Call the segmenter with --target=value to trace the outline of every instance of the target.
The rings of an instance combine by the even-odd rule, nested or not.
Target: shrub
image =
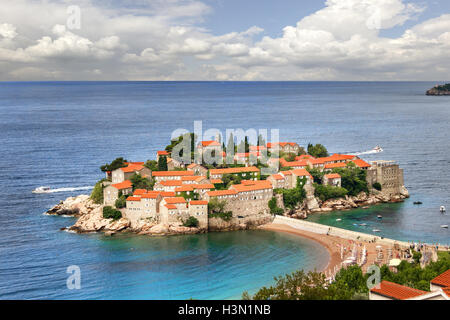
[[[106,206],[104,207],[103,208],[103,218],[108,219],[118,220],[119,219],[122,217],[122,213],[118,210],[113,208],[110,206]]]
[[[317,158],[322,157],[328,157],[329,155],[327,149],[321,144],[311,145],[313,144],[309,143],[307,148],[308,154],[309,154]]]
[[[360,192],[364,192],[368,193],[368,184],[366,180],[366,171],[362,170],[357,167],[353,163],[349,163],[346,168],[333,169],[333,172],[341,175],[341,183],[342,187],[346,189],[349,195],[353,196],[357,196]]]
[[[194,218],[196,217],[191,216],[182,224],[186,227],[198,227],[199,223],[198,219]]]
[[[209,214],[209,217],[212,218],[220,218],[225,221],[230,221],[232,217],[232,212],[230,211],[226,211],[228,212],[221,212]]]
[[[125,195],[121,195],[115,202],[115,207],[118,208],[122,208],[126,207],[126,197]]]
[[[148,179],[143,177],[139,174],[134,173],[133,176],[130,177],[130,180],[132,184],[133,190],[140,189],[152,190],[155,183],[153,182],[155,181],[151,181]]]
[[[126,167],[125,161],[126,162],[128,161],[122,157],[118,158],[117,158],[110,163],[111,164],[106,164],[100,167],[101,171],[105,172],[108,171],[113,171],[117,169],[122,167]]]
[[[330,185],[320,185],[314,184],[315,190],[315,196],[319,198],[320,200],[325,201],[329,199],[341,198],[348,194],[348,192],[345,188],[329,186]]]
[[[98,181],[95,185],[92,192],[91,193],[90,197],[93,201],[94,203],[98,204],[102,204],[104,200],[103,197],[103,182],[107,180],[105,179],[101,179],[103,180]]]
[[[226,201],[220,201],[216,198],[214,198],[209,201],[208,206],[208,213],[209,217],[214,218],[220,218],[225,221],[227,221],[231,220],[232,216],[232,212],[230,211],[225,211]]]
[[[380,183],[379,182],[375,182],[372,186],[373,188],[379,191],[383,190],[382,189],[382,187]]]
[[[282,215],[284,212],[285,211],[277,206],[277,201],[276,197],[272,197],[271,201],[270,199],[268,203],[268,204],[271,214]]]

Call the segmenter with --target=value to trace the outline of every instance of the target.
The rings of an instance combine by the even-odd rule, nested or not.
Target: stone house
[[[218,156],[222,154],[222,146],[219,142],[214,140],[209,140],[211,141],[200,141],[198,145],[197,146],[197,150],[202,157],[206,153],[211,156]]]
[[[183,197],[172,197],[170,198],[165,198],[160,202],[160,206],[161,222],[167,224],[179,222],[184,223],[189,217],[189,210],[188,205],[186,201]]]
[[[201,164],[192,163],[187,166],[187,169],[194,172],[194,175],[199,176],[207,176],[208,170],[208,169],[200,165]]]
[[[301,150],[298,144],[294,142],[280,142],[276,143],[267,143],[267,149],[272,153],[278,152],[299,154],[297,153]]]
[[[119,183],[111,184],[110,184],[103,188],[103,200],[104,198],[103,204],[109,206],[113,206],[115,205],[115,201],[119,198],[119,194],[128,195],[132,193],[132,185],[131,181],[127,180],[124,181]]]
[[[256,167],[252,166],[250,167],[238,167],[234,168],[214,169],[210,169],[209,172],[209,178],[212,179],[222,179],[223,175],[228,174],[239,175],[245,179],[250,180],[257,180],[260,170]]]
[[[182,184],[196,184],[209,183],[209,181],[206,176],[187,176],[185,177],[181,177]]]
[[[339,174],[335,173],[331,173],[329,174],[325,174],[322,179],[322,184],[327,185],[338,187],[341,187],[341,177]]]
[[[156,183],[155,184],[153,189],[156,191],[163,191],[170,192],[174,192],[176,188],[182,186],[182,181],[180,180],[163,180]]]
[[[176,169],[177,168],[182,168],[184,167],[182,163],[179,161],[173,158],[167,158],[167,167],[169,171],[172,171]]]
[[[196,218],[199,222],[199,228],[206,229],[208,229],[208,202],[203,200],[191,200],[189,203],[189,216],[192,216]]]
[[[367,170],[367,174],[366,179],[369,185],[372,186],[376,182],[380,183],[382,187],[382,192],[388,195],[396,195],[400,194],[404,184],[403,169],[400,168],[398,164],[393,161],[387,161],[380,160],[371,162],[372,166]]]
[[[129,179],[135,174],[139,174],[144,177],[151,178],[152,174],[152,171],[143,165],[131,163],[126,167],[120,168],[117,169],[112,171],[111,174],[112,183],[119,183]]]
[[[158,223],[160,221],[159,210],[159,204],[162,198],[161,192],[149,191],[143,193],[139,192],[134,194],[126,199],[125,217],[129,219],[132,227],[138,224],[140,220],[149,219],[150,221]]]
[[[152,174],[153,179],[157,182],[159,182],[163,180],[181,180],[182,177],[191,176],[195,175],[193,171],[156,171],[152,172]]]

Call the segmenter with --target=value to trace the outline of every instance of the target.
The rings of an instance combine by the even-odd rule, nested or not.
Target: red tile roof
[[[282,158],[281,160],[280,158],[280,164],[284,167],[307,167],[309,164],[309,160],[304,159],[302,160],[295,161],[289,162]]]
[[[267,143],[267,148],[271,148],[277,146],[275,145],[280,145],[281,147],[285,147],[287,145],[295,146],[297,144],[294,142],[279,142],[277,143]]]
[[[161,193],[162,192],[154,191],[150,191],[146,193],[141,196],[141,198],[156,199]]]
[[[126,180],[120,183],[114,184],[111,185],[111,186],[119,190],[121,190],[125,189],[132,188],[132,184],[130,180]]]
[[[152,174],[152,176],[158,177],[171,176],[193,176],[195,172],[191,171],[153,171]]]
[[[220,179],[212,179],[209,181],[213,184],[219,184],[224,182]]]
[[[310,159],[314,159],[316,158],[310,155],[299,155],[301,156],[297,156],[295,159],[295,160]]]
[[[397,284],[389,281],[384,280],[379,284],[380,288],[375,288],[371,289],[371,292],[390,298],[398,300],[402,300],[411,298],[419,296],[428,293],[424,291]]]
[[[210,175],[225,174],[245,173],[250,172],[259,172],[259,169],[256,167],[251,166],[253,167],[239,167],[233,168],[215,169],[211,169],[210,171]]]
[[[312,178],[311,174],[305,169],[293,169],[295,170],[290,170],[292,174],[293,174],[300,177],[303,176],[307,176],[311,178]]]
[[[229,195],[233,195],[237,194],[237,191],[235,190],[219,190],[215,191],[210,191],[206,193],[211,197],[220,196]]]
[[[212,140],[210,141],[201,141],[201,145],[204,147],[211,146],[221,146],[221,144],[216,141]]]
[[[339,174],[335,173],[330,173],[332,174],[328,174],[324,175],[325,178],[330,179],[334,179],[341,178],[341,176]]]
[[[205,179],[207,178],[204,176],[184,176],[186,177],[181,177],[181,181],[193,181]]]
[[[182,192],[193,191],[194,189],[192,185],[182,185],[182,186],[175,188],[175,192]]]
[[[127,198],[126,201],[141,201],[141,198],[139,197],[133,197],[131,196]]]
[[[147,190],[145,189],[136,189],[133,193],[133,195],[141,195],[147,193]]]
[[[127,167],[120,168],[122,171],[128,173],[142,170],[144,167],[142,165],[130,163]]]
[[[276,180],[284,180],[284,177],[282,175],[278,174],[274,174],[269,177],[271,177]]]
[[[159,182],[161,185],[166,186],[180,186],[182,185],[182,181],[180,180],[163,180]]]
[[[244,181],[243,180],[241,184],[232,185],[229,189],[234,189],[238,192],[246,192],[259,190],[268,189],[272,189],[272,184],[270,181],[264,180],[260,180],[258,181]]]
[[[157,151],[157,155],[160,156],[169,156],[169,153],[167,151],[163,150],[164,151]]]
[[[208,205],[208,201],[200,200],[191,200],[189,204],[192,205]]]
[[[192,187],[195,189],[213,189],[216,187],[212,184],[192,184]]]
[[[338,163],[330,163],[325,165],[324,168],[327,169],[340,168],[344,168],[348,165],[346,163],[342,162]]]
[[[169,209],[177,209],[177,207],[173,204],[165,204],[165,207]]]
[[[172,197],[170,198],[165,198],[165,202],[168,204],[175,204],[182,203],[186,203],[186,200],[182,197]]]
[[[175,196],[175,192],[167,192],[161,191],[160,193],[163,198],[166,197],[173,197]]]
[[[450,269],[445,272],[441,274],[433,279],[431,281],[432,284],[435,285],[443,287],[450,287]]]
[[[350,161],[356,164],[355,165],[361,168],[366,168],[371,167],[371,165],[365,161],[361,159],[357,159]]]

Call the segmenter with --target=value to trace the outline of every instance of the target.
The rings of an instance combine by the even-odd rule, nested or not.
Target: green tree
[[[118,208],[125,208],[126,206],[126,197],[125,195],[121,195],[118,199],[116,199],[115,203],[115,207]]]
[[[140,189],[152,190],[154,185],[154,181],[150,181],[149,179],[143,177],[139,174],[134,173],[133,176],[130,177],[130,180],[132,184],[133,190]]]
[[[123,158],[124,157],[120,157],[113,160],[110,164],[106,164],[100,167],[101,171],[105,172],[109,171],[113,171],[119,168],[128,166],[124,163],[128,161]]]
[[[98,181],[95,185],[92,192],[91,193],[90,197],[93,201],[94,203],[98,204],[102,204],[104,200],[103,195],[103,188],[104,190],[103,183],[104,181],[108,181],[105,179],[101,179],[103,180]]]
[[[168,171],[167,158],[166,156],[160,156],[158,162],[158,171]]]
[[[333,172],[340,174],[341,178],[341,186],[347,190],[349,195],[354,196],[358,195],[360,192],[364,192],[368,193],[368,184],[366,178],[366,171],[359,168],[352,162],[349,162],[346,168],[339,168],[333,169]]]
[[[278,215],[282,215],[284,211],[282,210],[284,209],[279,208],[277,204],[277,200],[276,197],[272,197],[270,201],[269,199],[268,206],[269,208],[271,213],[274,214]]]
[[[372,187],[377,190],[380,191],[382,190],[382,187],[380,183],[378,182],[374,182],[376,183],[373,183]]]
[[[314,183],[318,184],[322,184],[322,180],[325,173],[320,170],[321,169],[308,167],[307,170],[313,177]]]
[[[329,155],[327,149],[322,144],[318,144],[314,145],[310,143],[309,143],[307,148],[308,154],[312,156],[317,158],[324,157],[328,157]]]
[[[337,187],[326,185],[322,185],[314,184],[315,190],[315,196],[319,198],[320,200],[325,201],[329,199],[343,198],[344,197],[348,194],[348,192],[345,188]]]
[[[152,171],[158,171],[158,162],[155,160],[147,160],[145,164],[143,165]]]

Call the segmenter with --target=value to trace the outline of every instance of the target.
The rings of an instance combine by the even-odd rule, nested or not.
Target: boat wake
[[[50,193],[69,192],[85,190],[88,190],[93,189],[93,186],[81,186],[79,187],[70,187],[51,189],[45,189],[39,190],[36,192],[33,193]]]
[[[353,154],[357,156],[362,155],[375,154],[380,153],[384,151],[381,147],[378,146],[370,150],[360,152],[352,153]]]

